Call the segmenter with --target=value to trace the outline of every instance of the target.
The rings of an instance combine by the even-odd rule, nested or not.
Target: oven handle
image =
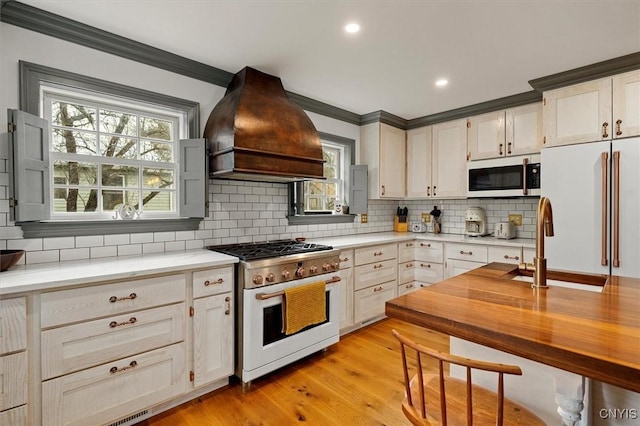
[[[281,296],[282,296],[286,293],[283,291],[277,291],[279,292],[267,293],[259,293],[254,296],[258,300],[265,300],[276,297]],[[336,283],[341,281],[341,277],[335,276],[330,279],[325,281],[325,285],[326,284]]]

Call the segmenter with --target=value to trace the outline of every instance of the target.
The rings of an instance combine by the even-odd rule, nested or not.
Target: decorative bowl
[[[25,253],[25,250],[0,250],[0,272],[5,271],[15,265]]]

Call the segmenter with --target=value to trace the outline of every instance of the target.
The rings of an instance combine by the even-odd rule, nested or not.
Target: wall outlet
[[[363,212],[360,216],[360,222],[363,223],[368,223],[368,214],[364,213]]]
[[[515,226],[522,226],[522,215],[520,214],[509,214],[508,216],[508,220],[511,222],[513,222]]]
[[[421,213],[421,218],[422,222],[426,223],[430,223],[431,214],[424,212]]]

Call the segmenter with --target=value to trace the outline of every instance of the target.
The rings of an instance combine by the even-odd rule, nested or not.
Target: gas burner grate
[[[293,240],[277,240],[264,242],[235,244],[212,246],[207,247],[208,249],[237,257],[241,260],[245,261],[270,258],[298,254],[327,250],[331,250],[333,247],[319,244],[300,242]]]

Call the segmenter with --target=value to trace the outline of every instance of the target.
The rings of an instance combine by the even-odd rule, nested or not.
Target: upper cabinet
[[[389,198],[393,199],[404,198],[406,190],[406,140],[406,131],[382,123],[371,123],[361,127],[361,162],[368,165],[369,193],[369,199]]]
[[[409,130],[407,132],[407,197],[412,198],[426,198],[431,197],[432,175],[432,130],[431,126],[427,126]]]
[[[432,126],[432,145],[431,198],[466,198],[466,119],[461,119],[437,124]]]
[[[468,160],[474,160],[496,158],[513,155],[520,155],[539,152],[542,144],[542,108],[540,102],[504,110],[496,111],[471,117],[467,121]]]
[[[614,139],[640,135],[640,69],[622,74],[544,92],[543,103],[543,109],[544,121],[543,130],[545,146],[565,145],[570,144]]]

